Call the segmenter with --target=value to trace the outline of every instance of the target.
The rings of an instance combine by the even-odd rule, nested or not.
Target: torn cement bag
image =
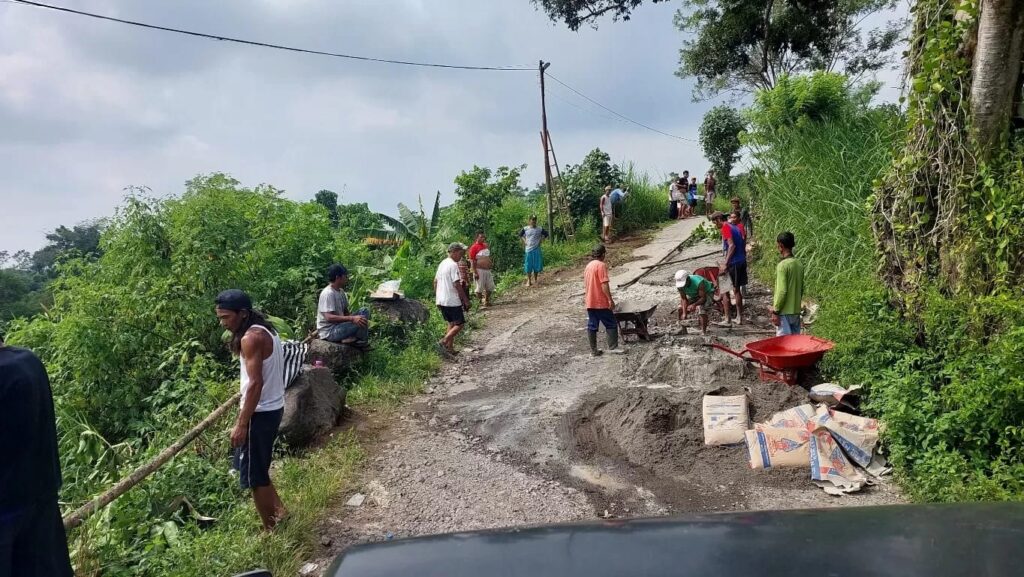
[[[819,406],[812,421],[816,425],[823,427],[830,431],[836,440],[852,461],[865,468],[872,462],[872,455],[879,439],[879,429],[878,420],[851,415],[840,411],[831,410],[824,406]]]
[[[746,395],[730,396],[706,395],[703,398],[703,426],[706,445],[716,445],[740,443],[744,441],[744,434],[748,426],[749,421]]]
[[[859,385],[855,385],[848,388],[832,383],[823,383],[812,387],[808,393],[809,399],[819,403],[824,403],[830,407],[838,407],[855,411],[859,411],[860,400]]]
[[[867,479],[846,457],[832,434],[828,429],[822,427],[814,430],[810,433],[810,454],[811,478],[829,494],[839,494],[859,491],[866,483]]]
[[[814,415],[815,411],[813,406],[809,404],[804,404],[774,414],[763,424],[767,426],[779,428],[804,428],[806,424]]]
[[[761,425],[755,425],[754,430],[749,430],[745,432],[749,463],[752,469],[765,469],[773,467],[806,467],[810,458],[810,435],[806,428],[778,428]]]

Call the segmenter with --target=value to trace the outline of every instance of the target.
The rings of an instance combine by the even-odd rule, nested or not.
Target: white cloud
[[[38,248],[49,228],[111,214],[129,185],[148,185],[158,194],[180,194],[184,182],[199,173],[223,170],[249,185],[265,182],[285,189],[292,198],[307,199],[323,187],[343,192],[343,202],[368,202],[375,210],[392,211],[397,202],[410,202],[439,190],[450,201],[455,174],[470,167],[529,164],[524,178],[528,186],[542,179],[539,127],[539,94],[535,72],[478,72],[394,66],[284,52],[146,30],[7,3],[0,5],[0,191],[0,249]],[[527,0],[428,2],[424,0],[301,0],[137,2],[118,0],[73,4],[68,0],[53,0],[118,17],[271,42],[387,58],[478,65],[535,65],[539,58],[554,62],[549,72],[610,107],[661,130],[693,138],[708,103],[690,103],[690,83],[673,77],[681,36],[672,25],[673,4],[643,5],[632,20],[574,32],[553,24]],[[696,144],[663,137],[617,119],[552,82],[549,120],[560,163],[574,163],[595,146],[656,176],[686,168],[699,172],[707,166]]]

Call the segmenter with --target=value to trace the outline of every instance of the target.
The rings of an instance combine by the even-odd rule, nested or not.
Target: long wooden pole
[[[544,151],[545,182],[547,189],[547,226],[552,242],[555,237],[554,233],[553,218],[553,182],[549,158],[549,150],[548,131],[546,111],[545,76],[545,70],[551,65],[540,59],[538,67],[540,80],[542,122],[541,138]]]
[[[237,404],[241,393],[236,393],[173,444],[162,451],[152,460],[136,469],[106,492],[96,497],[72,513],[63,518],[64,529],[71,529],[79,525],[90,516],[115,500],[147,477],[172,458],[195,439],[206,429],[219,419],[231,408]]]

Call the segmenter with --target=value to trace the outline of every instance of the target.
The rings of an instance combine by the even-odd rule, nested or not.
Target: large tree
[[[878,29],[868,29],[863,25],[866,17],[894,6],[895,0],[686,0],[674,19],[677,27],[687,35],[680,53],[679,77],[696,77],[695,99],[706,99],[725,91],[744,93],[771,88],[782,75],[814,70],[841,70],[855,78],[881,69],[888,63],[904,26],[902,21],[893,21]],[[595,25],[602,16],[609,15],[614,19],[626,19],[643,0],[532,0],[545,10],[552,19],[563,21],[574,30],[584,24]]]
[[[1024,149],[1011,136],[1011,121],[1021,89],[1021,61],[1024,56],[1024,0],[992,0],[949,2],[934,0],[919,0],[915,7],[915,21],[908,52],[909,85],[906,142],[876,195],[874,227],[882,257],[884,279],[902,295],[913,297],[921,286],[933,283],[946,293],[968,291],[972,294],[1019,290],[1024,276],[1024,237],[1019,226],[1024,214]]]
[[[479,229],[489,230],[492,224],[493,214],[507,198],[524,195],[525,191],[520,184],[520,176],[525,166],[515,167],[502,166],[493,171],[489,168],[474,166],[471,170],[461,172],[455,179],[455,194],[457,198],[453,208],[456,212],[457,226],[464,235],[471,236]]]
[[[727,106],[716,106],[705,115],[699,131],[699,138],[702,149],[706,158],[710,161],[718,179],[724,184],[728,183],[733,164],[739,159],[739,152],[742,146],[739,137],[740,133],[746,128],[746,122],[741,113],[734,108]]]

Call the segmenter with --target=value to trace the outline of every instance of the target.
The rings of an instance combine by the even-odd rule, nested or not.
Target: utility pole
[[[547,189],[547,227],[552,240],[554,240],[553,211],[553,181],[550,163],[549,162],[549,144],[546,111],[545,82],[545,71],[551,65],[540,59],[538,70],[539,70],[542,114],[542,126],[541,137],[544,156],[545,181]]]

